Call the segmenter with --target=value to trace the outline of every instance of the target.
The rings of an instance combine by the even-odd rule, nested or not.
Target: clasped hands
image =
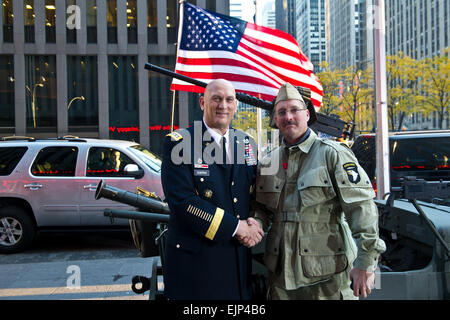
[[[236,233],[236,238],[245,246],[249,248],[259,243],[264,235],[264,231],[260,227],[257,221],[253,218],[249,218],[246,220],[240,220],[239,223],[238,229]]]

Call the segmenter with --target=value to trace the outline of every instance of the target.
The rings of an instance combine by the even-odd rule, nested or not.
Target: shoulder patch
[[[348,176],[350,182],[356,184],[361,180],[360,174],[359,174],[357,165],[356,164],[352,162],[348,162],[343,165],[343,168],[346,172]]]
[[[173,132],[166,135],[167,136],[168,136],[172,138],[172,141],[179,141],[183,139],[183,137],[180,133],[176,132]]]

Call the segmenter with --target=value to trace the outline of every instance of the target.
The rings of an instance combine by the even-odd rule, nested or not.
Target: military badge
[[[345,164],[344,163],[343,167],[347,174],[350,182],[357,184],[361,179],[360,175],[358,171],[357,165],[354,163],[350,162]]]
[[[248,139],[246,139],[245,142],[245,151],[244,156],[247,166],[250,166],[257,165],[257,162],[255,158],[251,144],[250,144]]]
[[[210,190],[208,189],[204,191],[204,196],[207,198],[211,198],[213,194],[214,193]]]

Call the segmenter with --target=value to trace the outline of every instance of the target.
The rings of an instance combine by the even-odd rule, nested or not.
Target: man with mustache
[[[254,141],[243,132],[229,127],[237,106],[235,90],[231,83],[225,80],[212,80],[206,87],[204,95],[200,99],[200,106],[203,112],[203,122],[198,122],[186,129],[181,129],[167,135],[164,144],[162,168],[162,185],[171,213],[169,222],[164,271],[164,294],[168,299],[189,300],[223,300],[251,299],[251,253],[249,248],[259,242],[264,234],[254,219],[249,218],[250,203],[254,195],[254,187],[256,172],[256,150]],[[181,164],[178,157],[182,158]]]
[[[378,212],[373,200],[375,195],[367,175],[359,165],[351,150],[345,145],[319,138],[308,126],[316,116],[314,108],[310,100],[305,100],[296,88],[287,82],[279,90],[272,115],[274,122],[282,134],[283,140],[281,146],[259,162],[256,187],[257,192],[255,218],[266,231],[271,223],[267,239],[264,260],[269,272],[269,298],[274,299],[356,299],[360,295],[365,298],[371,291],[379,254],[385,251],[385,244],[378,236]],[[353,293],[350,287],[350,280],[353,280]]]

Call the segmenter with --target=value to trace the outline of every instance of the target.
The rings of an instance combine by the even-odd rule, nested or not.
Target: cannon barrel
[[[119,218],[139,220],[168,223],[170,215],[166,214],[135,211],[128,210],[110,209],[104,209],[104,216],[114,218]]]
[[[167,204],[161,201],[154,199],[148,198],[144,196],[128,191],[107,185],[102,179],[98,185],[95,194],[95,199],[106,198],[115,201],[133,206],[143,211],[148,212],[153,212],[161,214],[170,214],[170,210]]]

